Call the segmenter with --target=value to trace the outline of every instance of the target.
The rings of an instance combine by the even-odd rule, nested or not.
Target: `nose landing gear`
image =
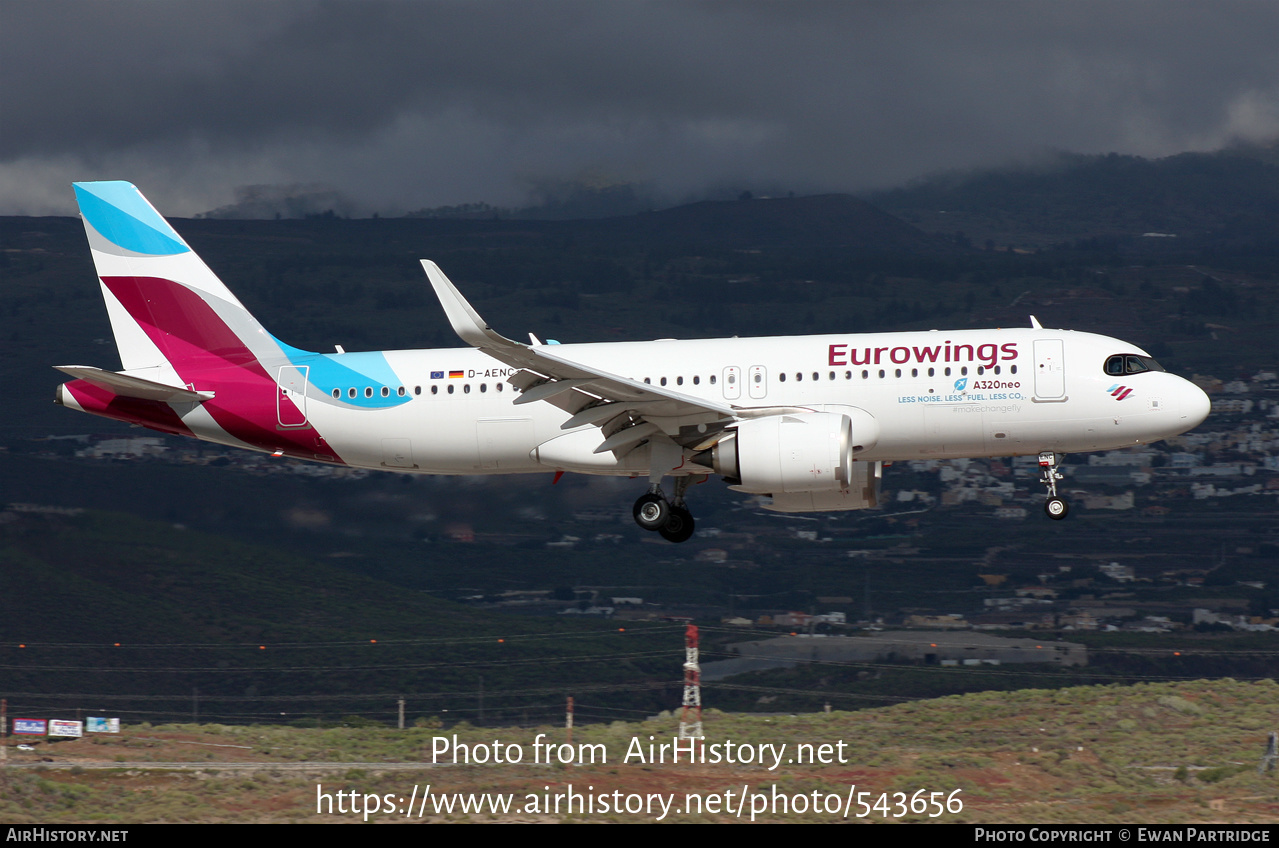
[[[1041,468],[1041,480],[1047,487],[1048,497],[1044,505],[1045,513],[1054,520],[1063,520],[1069,512],[1069,506],[1066,500],[1058,495],[1057,488],[1057,482],[1065,478],[1057,469],[1059,462],[1059,456],[1053,452],[1040,452],[1039,457],[1039,464]]]
[[[643,529],[657,532],[664,538],[674,543],[681,543],[691,538],[695,528],[694,518],[685,505],[684,494],[692,479],[689,475],[676,478],[675,487],[675,497],[672,503],[667,501],[659,485],[653,483],[649,492],[637,499],[633,507],[633,515],[637,524]]]

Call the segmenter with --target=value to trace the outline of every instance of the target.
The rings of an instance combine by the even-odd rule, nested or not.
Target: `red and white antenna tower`
[[[686,658],[684,666],[684,682],[683,709],[679,729],[679,739],[703,739],[701,707],[700,674],[698,642],[698,628],[690,623],[685,632]]]

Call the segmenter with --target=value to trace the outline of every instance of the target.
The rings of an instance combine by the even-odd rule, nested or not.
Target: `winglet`
[[[464,342],[478,348],[488,348],[495,344],[505,347],[528,347],[521,343],[508,339],[493,331],[433,261],[423,259],[421,263],[454,330]]]

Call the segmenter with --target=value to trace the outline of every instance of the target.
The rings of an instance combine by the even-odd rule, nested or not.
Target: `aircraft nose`
[[[1211,401],[1205,392],[1199,387],[1189,381],[1185,381],[1181,397],[1181,418],[1187,430],[1196,427],[1206,419],[1211,407]]]

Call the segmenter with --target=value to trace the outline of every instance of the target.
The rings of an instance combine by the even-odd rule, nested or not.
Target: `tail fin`
[[[190,374],[214,367],[281,360],[281,347],[131,183],[120,181],[74,183],[74,187],[124,371],[162,383],[179,386],[190,382]]]

